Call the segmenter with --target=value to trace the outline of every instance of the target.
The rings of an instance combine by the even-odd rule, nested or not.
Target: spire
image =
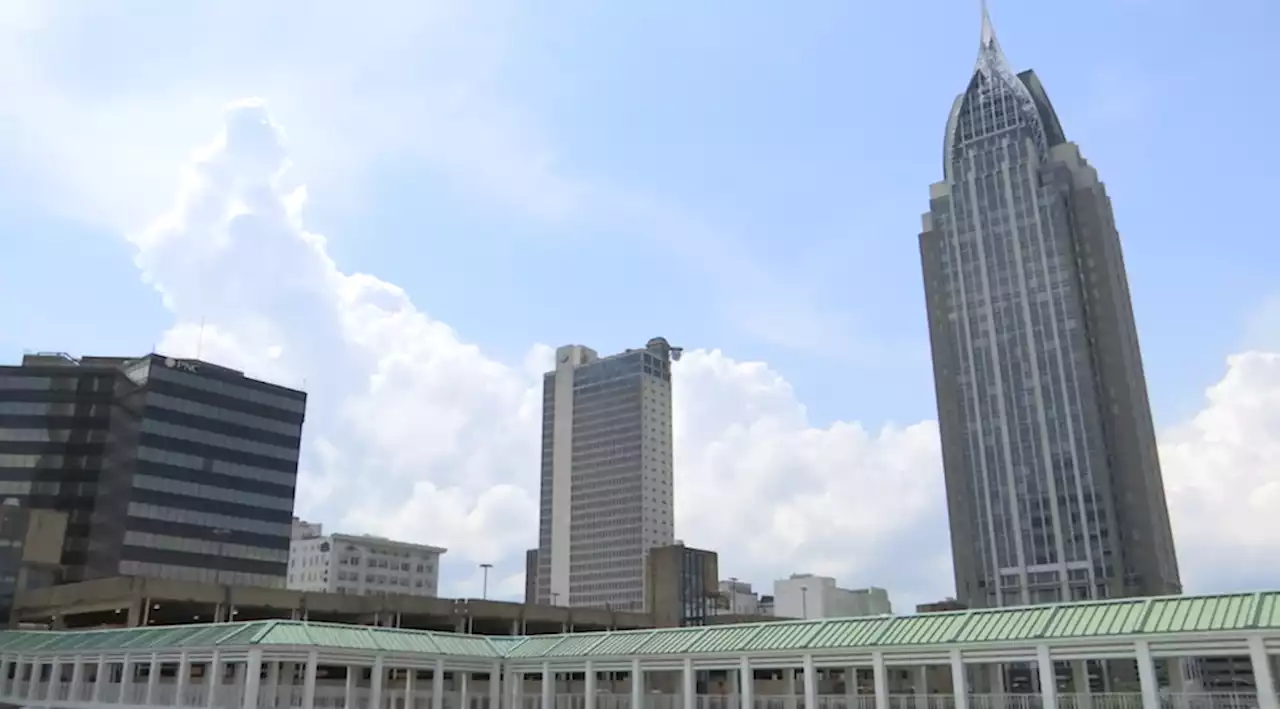
[[[994,71],[1002,71],[1011,74],[1007,61],[1000,47],[989,11],[987,0],[981,0],[981,28],[979,54],[976,64],[975,70],[990,78],[990,74]]]

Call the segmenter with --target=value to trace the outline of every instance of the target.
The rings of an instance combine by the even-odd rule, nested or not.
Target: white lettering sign
[[[178,360],[171,358],[166,358],[165,363],[168,367],[192,373],[196,373],[198,370],[197,363],[189,361]]]

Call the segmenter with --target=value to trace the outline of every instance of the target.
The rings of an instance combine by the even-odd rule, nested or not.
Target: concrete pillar
[[[1036,665],[1039,687],[1041,695],[1041,705],[1043,709],[1058,709],[1056,676],[1050,650],[1047,645],[1042,645],[1037,648],[1037,661]]]
[[[797,709],[797,704],[795,680],[795,670],[791,668],[784,669],[784,690],[785,694],[784,703],[785,709]]]
[[[96,670],[94,680],[89,697],[89,701],[95,705],[102,704],[102,693],[104,686],[109,682],[109,667],[104,657],[100,657],[97,662]]]
[[[454,674],[457,682],[459,695],[459,702],[458,709],[471,709],[469,690],[469,683],[470,671],[456,672]]]
[[[376,656],[371,675],[371,687],[369,703],[368,705],[369,709],[381,709],[382,705],[382,695],[386,671],[384,664],[383,657],[380,655]]]
[[[818,709],[817,692],[817,678],[812,656],[807,654],[802,658],[803,668],[803,682],[804,704],[805,709]]]
[[[747,656],[741,657],[738,673],[738,682],[740,702],[740,709],[754,709],[754,671]]]
[[[631,684],[630,699],[630,709],[643,709],[645,702],[645,675],[639,658],[633,658],[631,663],[630,680]]]
[[[884,660],[883,654],[879,652],[872,652],[873,668],[873,682],[874,688],[876,709],[890,709],[890,701],[888,683],[888,675]]]
[[[597,674],[591,661],[587,660],[584,666],[584,701],[583,705],[584,709],[595,709],[596,704],[597,682]]]
[[[1076,695],[1076,701],[1078,709],[1092,709],[1093,704],[1092,689],[1087,660],[1078,660],[1071,663],[1072,683],[1073,690]]]
[[[73,661],[72,673],[67,700],[73,702],[79,702],[84,701],[85,694],[83,690],[83,685],[85,681],[85,663],[82,658],[76,657]],[[0,672],[4,672],[1,668]]]
[[[442,660],[437,659],[434,665],[432,678],[431,703],[432,709],[443,709],[444,691],[444,664]]]
[[[213,654],[206,673],[205,682],[208,688],[206,695],[206,709],[213,709],[217,704],[217,696],[220,690],[222,674],[223,674],[223,664],[218,651],[216,649]]]
[[[175,689],[174,702],[177,707],[186,707],[185,696],[188,692],[188,688],[191,672],[191,665],[188,652],[182,651],[180,655],[175,682]]]
[[[318,652],[314,650],[309,653],[304,676],[303,695],[302,707],[313,707],[315,703],[315,697],[318,669]],[[405,709],[412,709],[410,706],[406,705]]]
[[[1254,675],[1258,702],[1258,709],[1280,709],[1280,703],[1277,699],[1275,680],[1272,674],[1272,669],[1269,657],[1262,638],[1258,636],[1253,636],[1248,639],[1250,654],[1250,659]]]
[[[966,668],[959,649],[952,649],[950,653],[949,661],[953,691],[953,703],[954,709],[968,709],[968,681]]]
[[[846,709],[858,709],[858,676],[856,667],[848,667],[843,670],[843,674],[845,686],[846,704]]]
[[[544,663],[541,672],[541,702],[540,709],[554,709],[555,701],[555,675],[550,669],[548,663]]]
[[[244,693],[242,705],[242,709],[258,709],[262,666],[262,649],[256,648],[250,651],[243,667],[244,685]]]
[[[1161,705],[1159,694],[1159,689],[1149,645],[1146,641],[1136,641],[1135,646],[1135,651],[1143,709],[1160,709]]]
[[[414,668],[405,668],[404,697],[403,709],[414,709],[415,704],[416,680],[417,670]],[[311,706],[309,703],[302,706]]]
[[[44,697],[46,701],[51,703],[61,699],[59,695],[61,682],[62,667],[61,663],[58,659],[54,659],[51,664],[50,669],[50,677],[44,693]]]
[[[502,693],[502,664],[499,662],[495,662],[489,674],[489,709],[500,709]]]
[[[683,662],[682,673],[682,703],[683,709],[696,709],[696,690],[695,671],[693,667],[691,658],[685,658]]]
[[[995,709],[1003,709],[1007,706],[1006,699],[1005,677],[1002,664],[996,663],[992,663],[987,665],[987,678],[989,686],[989,692],[992,696],[992,703]]]
[[[38,692],[44,667],[41,661],[37,660],[32,662],[31,668],[31,678],[26,689],[27,704],[34,705],[38,699]]]
[[[120,693],[116,703],[121,704],[133,704],[131,695],[134,676],[133,658],[126,653],[122,661]]]
[[[357,683],[361,667],[348,665],[346,668],[346,675],[344,691],[344,709],[356,709],[357,703]]]
[[[919,666],[914,668],[914,682],[914,704],[917,709],[927,709],[928,705],[928,666]]]

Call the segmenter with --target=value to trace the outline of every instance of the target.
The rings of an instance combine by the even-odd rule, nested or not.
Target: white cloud
[[[311,398],[299,512],[339,526],[447,546],[455,581],[444,583],[444,592],[478,594],[480,561],[498,564],[490,579],[493,594],[519,595],[523,550],[536,539],[540,373],[549,364],[549,348],[535,345],[518,367],[495,361],[414,305],[404,291],[371,275],[342,273],[327,253],[324,238],[303,229],[300,212],[305,192],[286,189],[277,128],[259,102],[241,102],[227,113],[227,131],[190,166],[175,210],[135,237],[139,265],[176,313],[179,323],[163,340],[178,355],[202,354],[285,383],[307,380]],[[901,606],[949,594],[951,585],[936,426],[932,421],[869,432],[853,422],[814,426],[783,376],[762,363],[737,362],[720,351],[692,351],[676,368],[678,533],[687,543],[719,549],[724,573],[763,584],[796,570],[834,574],[847,584],[888,586]],[[1249,576],[1251,564],[1280,555],[1280,529],[1266,522],[1280,500],[1274,476],[1280,465],[1280,355],[1251,353],[1231,358],[1224,381],[1209,390],[1207,406],[1197,417],[1164,433],[1163,446],[1169,497],[1183,551],[1183,574],[1196,585],[1208,584],[1210,576],[1276,584],[1280,578]]]

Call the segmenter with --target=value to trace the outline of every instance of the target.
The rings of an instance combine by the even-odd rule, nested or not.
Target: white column
[[[61,661],[56,658],[52,662],[50,668],[50,678],[45,691],[44,697],[47,702],[52,702],[60,699],[58,693],[60,689],[60,680],[62,665]]]
[[[1272,675],[1271,663],[1262,638],[1258,636],[1253,636],[1248,639],[1251,664],[1253,669],[1259,709],[1280,709],[1280,704],[1277,699],[1275,679]]]
[[[444,687],[444,665],[442,660],[437,659],[434,665],[432,683],[432,709],[443,709]]]
[[[458,680],[459,694],[459,702],[458,709],[470,709],[469,681],[470,675],[469,671],[459,673],[457,672],[453,673]]]
[[[67,700],[73,702],[79,702],[84,701],[84,693],[82,687],[85,677],[85,664],[82,658],[76,656],[73,660],[73,668]]]
[[[179,663],[175,682],[175,705],[179,707],[184,707],[188,706],[185,700],[186,695],[191,672],[191,666],[189,653],[184,651],[180,653]]]
[[[212,655],[204,681],[207,687],[205,700],[207,709],[213,709],[217,704],[217,696],[220,689],[224,666],[219,653],[216,649]]]
[[[967,709],[968,690],[966,668],[961,653],[959,649],[951,649],[950,654],[950,670],[952,678],[954,709]]]
[[[304,673],[303,698],[302,707],[313,707],[316,689],[318,669],[318,652],[314,650],[309,654]],[[407,704],[405,709],[412,709]]]
[[[1056,675],[1050,652],[1050,648],[1046,645],[1039,645],[1037,649],[1037,673],[1039,681],[1043,709],[1058,709]]]
[[[696,691],[695,672],[693,667],[691,658],[685,657],[683,664],[682,672],[683,700],[683,709],[696,709]]]
[[[817,681],[816,672],[811,655],[805,654],[802,659],[803,669],[803,686],[805,709],[817,709]]]
[[[349,664],[346,668],[346,674],[344,694],[344,709],[355,709],[356,705],[356,695],[358,675],[361,668]]]
[[[786,668],[784,671],[784,688],[785,694],[784,703],[785,709],[797,709],[795,678],[795,672],[794,668]]]
[[[888,686],[888,677],[885,665],[883,654],[879,652],[872,652],[873,670],[873,681],[876,709],[890,709],[890,700]]]
[[[754,672],[751,666],[749,657],[743,656],[740,660],[738,672],[738,680],[740,700],[740,709],[754,709]]]
[[[126,653],[122,661],[120,691],[116,704],[132,704],[131,694],[134,675],[132,658]]]
[[[160,677],[160,663],[157,655],[153,653],[150,658],[148,669],[148,678],[144,703],[149,706],[155,706],[155,697]]]
[[[917,709],[927,709],[928,677],[928,666],[921,665],[916,667],[914,671],[915,675],[914,690],[914,702]]]
[[[101,698],[103,689],[109,680],[109,666],[104,656],[100,656],[97,662],[96,672],[91,692],[90,699],[91,703],[97,705],[102,703]]]
[[[555,675],[551,670],[548,663],[543,663],[541,674],[541,704],[540,709],[554,709],[555,701]]]
[[[489,703],[490,709],[500,709],[502,693],[501,679],[502,675],[502,668],[501,663],[495,663],[489,674]]]
[[[244,682],[244,695],[241,709],[258,709],[262,667],[262,651],[259,647],[249,651],[243,670]]]
[[[42,661],[37,659],[32,662],[31,678],[27,688],[26,695],[28,700],[27,704],[34,704],[38,697],[38,691],[41,686],[40,682],[43,669],[43,665]]]
[[[584,667],[584,709],[595,709],[597,686],[597,679],[596,672],[590,660],[586,660]]]
[[[11,656],[5,655],[0,658],[0,697],[7,697],[11,691],[11,686],[8,679],[10,669],[12,665]]]
[[[267,705],[268,709],[273,709],[277,706],[280,693],[281,662],[271,661],[267,665],[266,687]]]
[[[404,709],[414,709],[414,695],[416,691],[417,668],[405,668],[405,678],[404,691],[405,695],[404,704]],[[305,703],[304,706],[310,706]]]
[[[1136,641],[1135,650],[1143,709],[1160,709],[1161,705],[1158,684],[1149,645],[1146,641]]]
[[[371,674],[371,688],[368,709],[382,709],[382,693],[386,671],[383,658],[380,654],[375,659]]]
[[[506,709],[522,709],[522,698],[524,686],[524,678],[523,673],[508,668],[504,679],[508,704]]]
[[[644,709],[645,701],[645,675],[639,658],[633,658],[631,665],[631,680],[630,709]]]
[[[857,668],[852,666],[844,669],[844,675],[846,694],[846,705],[847,709],[858,709],[858,694],[859,690],[858,685]]]

